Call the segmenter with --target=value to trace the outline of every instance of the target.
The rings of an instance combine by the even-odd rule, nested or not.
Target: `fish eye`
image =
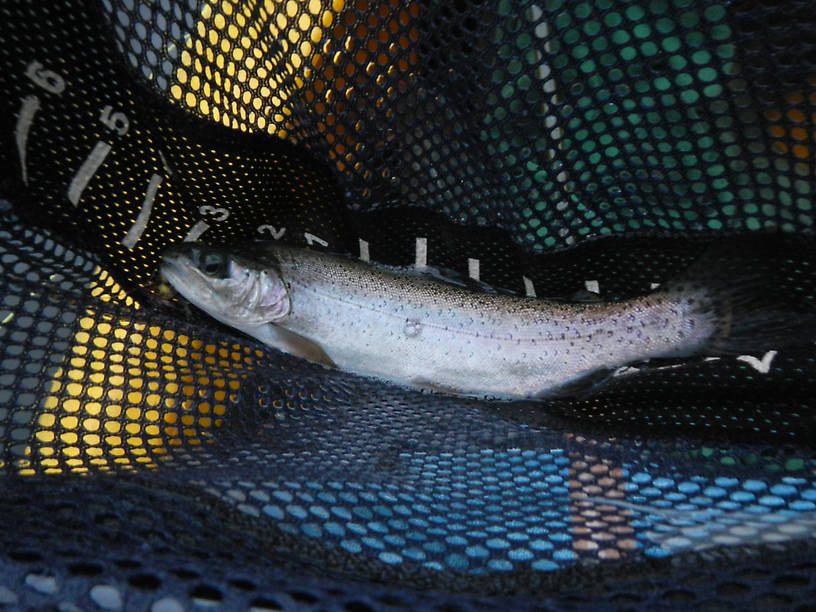
[[[212,253],[208,253],[205,257],[202,267],[203,271],[208,274],[212,275],[216,274],[222,269],[223,259],[220,255]]]

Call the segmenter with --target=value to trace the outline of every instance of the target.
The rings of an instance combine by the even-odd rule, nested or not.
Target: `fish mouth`
[[[161,264],[159,270],[161,275],[165,281],[175,288],[180,284],[187,275],[182,263],[180,262],[181,256],[174,253],[167,253],[162,256]]]
[[[197,270],[195,266],[191,265],[183,254],[170,252],[163,255],[160,267],[160,274],[173,289],[197,307],[202,307],[203,298],[213,292],[204,280],[204,275]]]

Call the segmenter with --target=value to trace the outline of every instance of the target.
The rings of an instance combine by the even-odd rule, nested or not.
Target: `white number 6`
[[[36,61],[32,61],[27,67],[26,72],[26,76],[37,85],[50,93],[59,94],[63,92],[65,88],[65,80],[58,74],[50,70],[46,70],[40,62]]]

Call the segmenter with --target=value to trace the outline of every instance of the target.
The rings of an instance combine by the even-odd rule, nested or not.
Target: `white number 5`
[[[114,107],[107,105],[102,110],[100,117],[100,121],[107,127],[121,136],[124,136],[127,132],[129,128],[129,121],[126,115],[121,112],[112,112]]]

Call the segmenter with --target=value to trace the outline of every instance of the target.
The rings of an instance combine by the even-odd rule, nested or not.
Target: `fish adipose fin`
[[[703,295],[702,299],[696,299],[697,312],[713,317],[717,327],[708,344],[700,353],[711,355],[731,355],[805,344],[816,341],[816,305],[791,294],[790,290],[780,289],[780,265],[784,260],[786,251],[778,238],[771,236],[750,236],[712,247],[680,277],[668,283],[662,290],[679,297],[690,294]]]

